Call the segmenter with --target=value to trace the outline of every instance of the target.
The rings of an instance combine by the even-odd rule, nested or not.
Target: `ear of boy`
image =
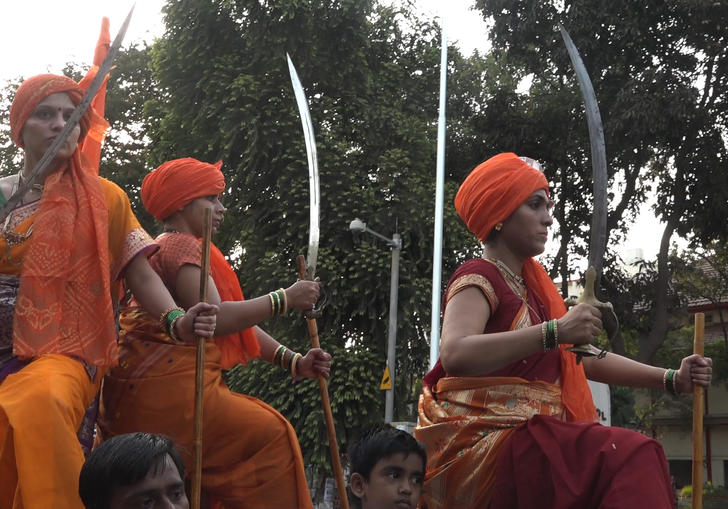
[[[349,484],[351,492],[357,497],[361,499],[365,495],[366,491],[366,481],[363,476],[359,473],[352,473],[349,480]]]

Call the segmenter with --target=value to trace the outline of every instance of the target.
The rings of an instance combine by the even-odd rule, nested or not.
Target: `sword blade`
[[[29,177],[20,185],[18,189],[8,200],[0,212],[0,222],[4,221],[9,213],[14,209],[37,179],[47,168],[54,159],[72,131],[78,124],[103,82],[112,65],[129,25],[135,6],[132,6],[97,73],[88,88],[82,99],[76,107],[67,121],[63,129],[48,148],[42,157],[33,168]]]
[[[319,175],[314,131],[306,97],[304,90],[290,56],[286,54],[290,76],[302,124],[306,148],[308,164],[310,196],[310,218],[309,239],[307,257],[307,277],[312,280],[315,275],[319,243],[320,229],[319,230],[320,204]]]
[[[593,210],[590,236],[588,264],[596,269],[596,287],[599,288],[599,281],[602,273],[603,259],[606,246],[607,206],[607,169],[605,143],[603,127],[596,97],[592,84],[580,55],[564,25],[558,24],[582,92],[587,121],[590,141],[593,178]]]

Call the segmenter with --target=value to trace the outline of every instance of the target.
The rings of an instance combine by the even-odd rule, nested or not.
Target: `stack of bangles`
[[[677,385],[677,371],[673,369],[668,369],[664,372],[663,379],[663,386],[665,391],[668,392],[674,396],[678,396]]]
[[[546,352],[557,349],[558,347],[558,330],[557,319],[542,322],[541,326],[542,338],[543,351]]]
[[[175,342],[179,342],[181,341],[176,332],[175,326],[175,322],[185,314],[185,311],[179,307],[173,307],[163,312],[160,316],[160,325],[171,339]]]
[[[282,315],[286,314],[287,310],[287,300],[285,291],[282,287],[277,290],[269,293],[268,295],[271,302],[271,308],[272,316],[278,315]]]
[[[273,358],[271,362],[278,365],[285,370],[290,370],[291,374],[294,379],[297,375],[297,363],[302,357],[302,355],[293,351],[282,345],[280,345],[275,351]]]

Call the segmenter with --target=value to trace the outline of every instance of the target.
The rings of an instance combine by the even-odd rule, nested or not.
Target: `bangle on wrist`
[[[170,335],[171,326],[174,321],[185,313],[185,312],[182,308],[175,306],[164,311],[160,316],[159,321],[160,325],[165,332]]]
[[[181,342],[181,340],[178,335],[176,329],[176,325],[177,321],[184,315],[177,315],[172,321],[169,327],[168,335],[176,342]]]
[[[542,323],[542,339],[544,353],[555,349],[558,347],[558,338],[557,321],[554,319]]]
[[[294,379],[297,377],[297,365],[302,356],[300,353],[295,353],[291,362],[291,374]]]
[[[678,394],[676,386],[676,378],[677,374],[676,370],[672,369],[668,369],[664,372],[663,379],[663,386],[665,391],[668,392],[674,396],[677,396]]]
[[[271,362],[272,364],[276,364],[280,365],[281,360],[280,360],[282,356],[286,349],[287,348],[283,345],[279,345],[279,346],[275,351],[273,358]]]
[[[287,296],[285,291],[283,288],[279,288],[276,292],[277,293],[279,297],[279,301],[282,303],[280,307],[279,314],[284,316],[287,312]]]

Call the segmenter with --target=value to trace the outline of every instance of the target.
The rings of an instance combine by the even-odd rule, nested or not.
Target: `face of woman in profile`
[[[41,100],[24,125],[21,134],[25,152],[34,162],[40,159],[62,130],[75,109],[75,105],[66,93],[54,93]],[[81,129],[77,124],[62,146],[55,160],[68,159],[76,149]]]
[[[194,199],[190,202],[182,209],[181,214],[190,232],[198,237],[202,237],[204,232],[205,209],[210,209],[212,220],[212,234],[214,235],[219,228],[224,217],[225,209],[220,200],[218,195],[212,195]]]
[[[498,240],[516,254],[525,258],[535,256],[543,252],[548,238],[548,230],[553,221],[550,213],[553,203],[547,195],[545,190],[541,189],[535,192],[520,205],[508,219],[504,221]]]

